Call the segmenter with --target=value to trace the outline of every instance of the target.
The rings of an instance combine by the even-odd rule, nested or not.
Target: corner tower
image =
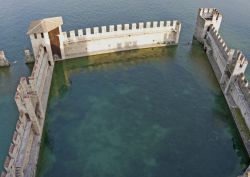
[[[204,37],[205,39],[206,32],[210,30],[212,24],[212,26],[216,29],[214,30],[219,31],[222,19],[222,14],[219,13],[217,9],[213,8],[199,8],[197,18],[195,31],[194,35],[194,39],[195,37],[199,42],[203,43]]]
[[[38,54],[39,49],[41,45],[43,46],[45,51],[48,53],[49,59],[50,60],[52,60],[56,58],[61,58],[62,56],[60,48],[60,41],[59,36],[62,32],[61,26],[63,23],[62,17],[55,17],[51,18],[47,18],[39,20],[32,21],[30,25],[27,33],[30,37],[31,42],[33,50],[34,57],[36,58]]]

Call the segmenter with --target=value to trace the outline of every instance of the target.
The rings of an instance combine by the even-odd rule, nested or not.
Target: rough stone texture
[[[41,45],[38,52],[32,72],[31,76],[27,78],[23,77],[20,80],[15,97],[15,99],[18,109],[19,113],[19,117],[13,137],[13,142],[10,147],[9,154],[6,158],[4,165],[5,170],[2,175],[14,177],[34,177],[36,173],[36,168],[38,160],[39,153],[41,140],[43,129],[46,109],[52,77],[53,72],[54,64],[49,62],[49,57],[48,53],[44,50],[44,46]]]
[[[207,31],[210,25],[214,25],[213,26],[217,31],[219,30],[222,19],[222,15],[219,13],[217,9],[213,8],[200,8],[198,12],[198,13],[195,30],[194,36],[199,42],[203,43],[204,38]]]
[[[10,66],[10,64],[8,60],[7,60],[5,56],[4,51],[0,51],[0,67],[3,67]]]
[[[62,32],[61,26],[63,22],[60,16],[61,21],[55,26],[52,28],[58,28],[59,32],[59,35],[55,36],[55,38],[59,37],[59,43],[56,47],[60,50],[61,58],[55,58],[52,53],[51,46],[51,42],[49,34],[50,31],[45,31],[41,34],[39,33],[37,34],[31,31],[30,29],[28,33],[30,36],[34,55],[36,58],[41,44],[46,47],[49,57],[49,59],[54,60],[66,59],[100,54],[121,51],[137,49],[144,48],[156,47],[160,47],[168,45],[178,45],[181,28],[181,23],[178,21],[164,21],[156,22],[158,21],[135,24],[137,23],[120,25],[119,23],[117,26],[111,25],[107,27],[106,26],[90,28],[82,29],[78,29],[78,37],[73,29],[69,32],[70,36],[68,37],[66,32]]]
[[[222,91],[225,97],[241,137],[249,156],[250,156],[250,105],[249,101],[250,95],[250,88],[248,82],[245,78],[245,74],[244,74],[248,64],[248,62],[246,58],[241,51],[237,51],[228,47],[218,32],[219,30],[222,17],[219,12],[215,9],[201,8],[203,9],[199,9],[194,37],[201,43],[204,45],[204,50],[205,50],[211,65],[213,69]],[[242,177],[246,177],[250,175],[250,166],[245,173]]]
[[[99,32],[99,28],[95,27],[92,34],[90,28],[86,29],[85,34],[80,29],[76,38],[74,31],[70,31],[70,37],[62,33],[61,26],[63,22],[61,17],[57,18],[53,18],[40,20],[31,23],[28,33],[30,36],[34,57],[31,54],[29,50],[25,50],[25,55],[26,63],[35,62],[30,78],[21,78],[16,92],[15,99],[19,113],[19,119],[17,123],[10,148],[9,153],[4,164],[5,171],[2,172],[2,176],[23,177],[34,177],[36,173],[37,162],[38,162],[40,146],[44,123],[45,115],[52,77],[54,66],[54,59],[52,51],[51,41],[50,37],[53,38],[59,37],[59,46],[62,57],[64,59],[80,56],[84,56],[118,51],[135,49],[139,48],[154,47],[178,44],[181,29],[181,25],[179,21],[155,22],[139,23],[137,28],[137,24],[132,24],[131,29],[129,24],[115,26],[110,26],[108,32],[105,26],[102,27],[102,32]],[[54,30],[54,28],[58,28],[59,36],[51,36],[50,30]],[[2,51],[2,60],[5,60],[4,54]],[[51,23],[55,19],[57,23]],[[39,32],[41,34],[35,34]]]
[[[92,29],[88,28],[84,30],[78,30],[78,36],[75,35],[75,31],[70,31],[70,35],[68,38],[66,32],[63,32],[60,36],[61,50],[63,54],[62,59],[65,59],[79,57],[93,55],[107,53],[121,51],[137,49],[143,48],[158,47],[170,45],[177,45],[179,41],[179,37],[181,29],[181,24],[177,21],[164,21],[158,22],[156,21],[152,23],[150,22],[135,24],[136,23],[131,24],[117,25],[116,26],[112,25],[108,27],[104,26],[100,28],[96,27]]]
[[[25,49],[24,51],[25,57],[25,63],[28,63],[26,64],[30,63],[34,63],[35,62],[35,58],[34,57],[31,53],[29,49]]]

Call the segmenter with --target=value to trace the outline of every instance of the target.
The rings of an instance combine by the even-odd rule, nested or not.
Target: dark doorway
[[[48,62],[49,66],[51,66],[51,62],[49,60]]]
[[[59,36],[59,27],[58,27],[53,30],[49,32],[49,36],[51,45],[52,54],[53,56],[56,55],[60,58],[61,58],[60,43],[59,38],[58,34]]]
[[[44,48],[44,52],[47,52],[47,50],[45,46]]]
[[[211,27],[210,25],[207,29],[207,32],[210,31]]]

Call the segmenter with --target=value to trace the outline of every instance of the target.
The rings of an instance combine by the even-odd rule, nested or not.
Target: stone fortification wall
[[[40,145],[45,115],[47,100],[48,94],[46,90],[49,90],[50,84],[53,68],[54,63],[50,63],[47,52],[44,51],[44,47],[42,45],[39,49],[38,55],[36,57],[34,67],[31,76],[27,78],[22,77],[16,91],[15,100],[18,108],[19,114],[19,118],[16,125],[16,129],[14,132],[12,142],[9,149],[8,155],[4,163],[4,170],[2,173],[2,177],[12,177],[35,176],[37,159],[38,159]]]
[[[235,50],[229,48],[221,36],[216,29],[212,26],[211,25],[211,29],[208,31],[207,32],[204,37],[204,47],[206,51],[207,49],[216,61],[220,70],[221,75],[221,77],[227,68],[226,69],[226,67],[230,64],[232,64],[235,53]],[[232,71],[233,67],[229,67],[228,70],[229,68],[231,73]]]
[[[220,27],[222,19],[222,15],[217,9],[213,8],[200,8],[198,12],[198,16],[197,17],[195,31],[194,36],[199,42],[203,43],[204,38],[206,34],[207,30],[211,24],[214,28],[218,31]]]
[[[77,30],[77,35],[74,30],[69,32],[69,36],[65,31],[60,36],[60,47],[62,55],[62,59],[66,59],[71,58],[106,53],[120,51],[136,49],[143,48],[156,47],[170,45],[176,45],[179,41],[179,37],[181,29],[181,23],[177,21],[164,21],[156,22],[156,21],[152,23],[150,22],[135,24],[137,23],[130,24],[118,25],[103,26],[100,28],[98,27],[82,29]]]
[[[201,8],[203,9],[199,9],[198,14],[195,33],[194,36],[199,42],[203,44],[205,50],[212,67],[219,82],[222,90],[233,116],[235,122],[247,151],[250,157],[250,116],[250,88],[248,82],[245,75],[245,71],[247,67],[248,63],[247,59],[241,51],[229,48],[218,32],[219,30],[222,17],[219,12],[215,9]],[[243,176],[249,174],[249,167],[246,172]]]
[[[250,114],[249,97],[248,82],[244,74],[247,66],[248,62],[246,58],[241,51],[230,49],[214,27],[212,27],[206,34],[204,41],[204,49],[206,50],[207,54],[216,64],[218,66],[219,72],[217,72],[217,76],[221,85],[223,93],[228,95],[232,98],[233,104],[229,105],[230,106],[239,108],[248,128],[250,129]]]

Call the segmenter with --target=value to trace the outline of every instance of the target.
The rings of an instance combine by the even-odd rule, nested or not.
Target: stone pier
[[[0,51],[0,67],[5,67],[10,66],[10,64],[8,60],[7,60],[5,56],[4,51]]]

